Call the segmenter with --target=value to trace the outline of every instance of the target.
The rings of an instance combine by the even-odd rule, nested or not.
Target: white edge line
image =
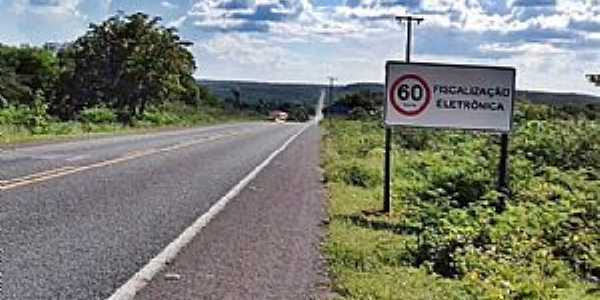
[[[129,300],[134,299],[135,295],[145,287],[153,278],[157,274],[170,262],[176,257],[180,250],[190,243],[195,236],[218,214],[224,209],[226,205],[242,191],[276,156],[282,152],[300,135],[308,128],[315,123],[310,122],[298,132],[292,136],[279,148],[272,153],[261,163],[249,173],[224,196],[220,199],[205,213],[198,218],[192,225],[187,228],[173,241],[156,256],[150,260],[147,264],[124,284],[113,293],[107,300]]]

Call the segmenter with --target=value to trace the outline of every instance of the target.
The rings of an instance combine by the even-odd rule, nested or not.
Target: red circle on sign
[[[430,102],[432,93],[426,81],[420,77],[414,74],[407,74],[397,79],[392,86],[388,96],[391,100],[391,104],[397,112],[403,115],[410,116],[415,116],[421,113],[426,109]],[[406,110],[399,105],[396,101],[396,92],[399,85],[404,81],[409,79],[416,80],[425,90],[426,95],[424,103],[420,106],[417,110],[411,111]]]

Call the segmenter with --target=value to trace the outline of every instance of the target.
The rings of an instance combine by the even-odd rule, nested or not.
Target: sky
[[[295,0],[0,0],[0,43],[12,45],[71,41],[85,33],[90,23],[97,23],[119,11],[130,13],[139,11],[161,17],[165,26],[176,27],[184,39],[195,43],[190,49],[194,54],[198,67],[197,78],[287,82],[326,83],[326,76],[337,76],[339,83],[384,81],[386,60],[404,60],[405,26],[394,22],[394,16],[411,14],[424,17],[425,21],[415,28],[412,61],[511,66],[517,68],[517,88],[524,89],[586,93],[600,96],[600,89],[586,82],[584,75],[591,72],[600,73],[600,0]]]

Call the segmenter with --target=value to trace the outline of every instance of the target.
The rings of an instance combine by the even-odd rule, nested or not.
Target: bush
[[[394,215],[387,217],[351,216],[367,220],[344,225],[343,229],[354,233],[353,224],[371,229],[376,236],[376,230],[386,230],[401,240],[401,249],[384,253],[382,249],[388,249],[389,238],[369,241],[377,251],[354,259],[367,261],[370,267],[364,270],[362,261],[343,265],[342,269],[365,273],[382,268],[399,268],[398,263],[427,270],[432,273],[461,283],[453,286],[476,299],[579,299],[600,297],[590,286],[600,280],[600,132],[598,120],[577,111],[558,112],[552,108],[527,104],[521,112],[510,146],[510,185],[513,193],[504,208],[498,204],[502,199],[496,188],[498,157],[498,138],[485,134],[460,134],[444,131],[397,131],[393,138],[393,179]],[[382,158],[379,150],[383,143],[383,128],[376,122],[337,121],[327,128],[325,139],[325,165],[327,180],[340,189],[365,190],[360,194],[371,195],[379,204]],[[336,253],[334,259],[343,258],[342,253]],[[337,203],[357,200],[344,199]],[[362,242],[353,240],[354,245]]]
[[[42,134],[46,132],[48,127],[49,117],[47,113],[47,106],[42,94],[39,90],[35,96],[31,107],[22,105],[18,106],[10,106],[4,109],[0,109],[0,124],[5,125],[10,125],[25,128],[34,134]]]
[[[294,106],[289,109],[288,116],[288,120],[291,121],[301,122],[305,122],[309,120],[309,116],[307,110],[302,106]]]
[[[88,123],[98,124],[107,123],[113,123],[117,122],[117,114],[112,110],[108,108],[104,107],[96,107],[94,108],[90,108],[86,109],[81,112],[80,117],[81,121]]]
[[[341,181],[347,184],[355,186],[364,187],[373,187],[379,185],[382,179],[380,166],[371,166],[356,160],[352,160],[354,161],[340,163],[337,168],[335,175],[333,175],[333,180]]]
[[[351,110],[349,119],[354,120],[363,120],[369,118],[370,116],[366,109],[362,107],[356,107]]]
[[[523,155],[528,159],[532,161],[539,167],[547,165],[558,167],[565,170],[577,169],[600,165],[600,123],[589,121],[561,121],[535,120],[527,122],[517,129],[513,142],[513,155]]]
[[[8,125],[25,126],[28,122],[30,114],[30,110],[25,106],[7,106],[9,107],[0,110],[0,124],[4,125]]]
[[[176,115],[172,113],[164,111],[154,111],[150,112],[145,112],[139,120],[140,121],[149,123],[155,125],[172,125],[178,123],[181,119]]]

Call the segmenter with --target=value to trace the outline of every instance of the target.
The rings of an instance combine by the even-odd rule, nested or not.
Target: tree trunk
[[[143,115],[145,111],[147,101],[146,99],[142,99],[141,102],[140,110],[139,111],[139,115]]]

